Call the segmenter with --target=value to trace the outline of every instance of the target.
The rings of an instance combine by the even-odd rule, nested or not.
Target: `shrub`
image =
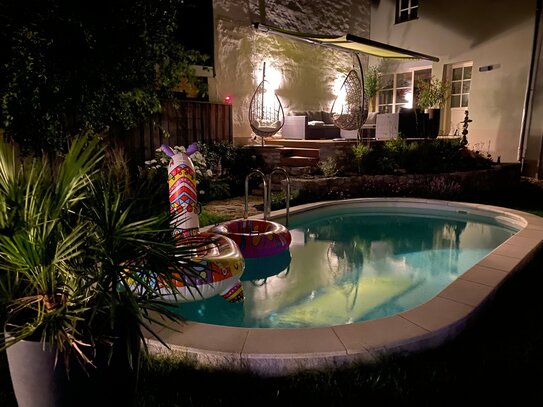
[[[434,173],[460,171],[488,168],[492,165],[492,160],[468,149],[461,145],[460,140],[430,140],[410,142],[400,139],[387,141],[384,146],[379,160],[385,161],[376,167],[384,173],[392,173],[400,171],[408,173]]]
[[[365,164],[367,164],[367,160],[370,156],[372,152],[372,148],[368,145],[362,144],[356,144],[352,149],[355,161],[357,165],[357,169],[359,174],[365,173]]]
[[[332,177],[337,175],[339,171],[337,160],[333,157],[328,157],[327,159],[318,163],[319,168],[326,177]]]
[[[214,179],[219,179],[223,182],[227,183],[229,187],[229,196],[238,196],[244,194],[244,186],[245,178],[249,171],[253,166],[252,154],[249,150],[236,146],[229,142],[222,141],[211,144],[199,143],[199,150],[205,158],[210,168],[214,174]],[[227,195],[222,198],[227,198]]]
[[[193,84],[196,79],[192,65],[202,64],[208,58],[198,52],[184,49],[174,37],[181,0],[149,1],[145,0],[87,2],[56,0],[44,1],[30,0],[25,2],[2,2],[0,17],[0,42],[3,46],[0,55],[0,118],[6,134],[21,145],[23,152],[39,154],[41,150],[52,152],[65,150],[67,138],[86,128],[97,133],[112,126],[128,129],[137,125],[142,119],[161,110],[161,98],[168,97],[183,77]]]

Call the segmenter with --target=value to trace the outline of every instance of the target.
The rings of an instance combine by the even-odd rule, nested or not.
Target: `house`
[[[469,146],[504,162],[522,161],[525,175],[537,177],[543,174],[539,161],[542,154],[543,124],[543,78],[538,77],[538,63],[541,58],[541,32],[536,33],[536,21],[541,20],[541,0],[523,0],[513,4],[504,0],[482,1],[459,1],[437,0],[422,2],[415,0],[331,0],[311,1],[264,0],[248,2],[240,0],[214,0],[215,42],[215,77],[210,80],[209,89],[210,100],[220,102],[229,96],[233,107],[234,141],[241,145],[252,137],[247,115],[250,99],[259,81],[263,62],[267,62],[266,73],[286,111],[305,110],[329,110],[345,76],[356,63],[349,54],[257,31],[251,24],[256,21],[295,31],[333,35],[349,33],[399,47],[439,57],[439,62],[398,60],[386,63],[385,87],[378,93],[377,108],[380,112],[396,112],[402,107],[412,107],[414,87],[418,79],[434,77],[452,81],[453,93],[441,116],[441,134],[459,134],[466,109],[473,121],[469,128]],[[364,67],[381,64],[375,57],[362,57]],[[533,79],[529,85],[529,78],[533,71]]]
[[[438,78],[452,81],[452,95],[446,106],[441,122],[442,134],[454,134],[460,132],[465,110],[469,110],[469,116],[474,121],[470,124],[468,139],[470,148],[491,154],[494,159],[500,157],[501,161],[514,162],[524,158],[524,174],[531,176],[540,176],[543,170],[539,165],[543,127],[543,76],[536,77],[531,86],[537,86],[532,103],[526,107],[526,96],[531,63],[537,4],[540,10],[537,18],[541,21],[541,1],[524,0],[513,3],[503,0],[486,1],[448,0],[419,1],[415,0],[382,0],[372,5],[370,38],[406,48],[413,48],[439,57],[440,61],[436,63],[398,64],[391,70],[387,89],[380,91],[378,101],[380,110],[390,109],[395,112],[406,100],[405,95],[412,91],[416,79],[430,74]],[[539,48],[536,55],[537,59],[541,60],[541,33],[539,33]],[[538,72],[536,59],[533,73]],[[522,132],[524,120],[526,131]]]

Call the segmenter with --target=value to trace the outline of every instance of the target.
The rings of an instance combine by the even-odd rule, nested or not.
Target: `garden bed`
[[[520,181],[520,164],[515,163],[495,164],[491,168],[478,170],[433,174],[374,175],[360,175],[325,177],[290,178],[292,196],[299,202],[343,198],[373,196],[410,196],[447,199],[465,199],[506,193],[515,189]]]

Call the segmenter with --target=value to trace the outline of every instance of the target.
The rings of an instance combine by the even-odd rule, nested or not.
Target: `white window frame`
[[[380,90],[378,91],[376,107],[377,112],[381,113],[381,106],[391,106],[392,108],[390,113],[398,113],[401,107],[413,108],[414,95],[415,87],[415,72],[422,70],[432,69],[431,65],[427,66],[419,66],[412,68],[403,70],[396,72],[391,72],[384,75],[393,75],[393,87]],[[397,102],[397,91],[401,89],[409,89],[408,87],[398,87],[397,85],[398,79],[397,81],[398,76],[407,73],[411,73],[411,84],[410,88],[411,92],[413,96],[410,103],[405,103]],[[381,103],[381,93],[385,90],[392,91],[392,103]]]
[[[471,88],[471,84],[473,76],[473,61],[464,62],[464,63],[454,64],[451,67],[451,72],[450,76],[451,80],[451,89],[450,104],[451,110],[459,109],[464,110],[469,110],[469,103]],[[453,71],[458,68],[462,68],[462,78],[459,80],[453,80]],[[471,75],[469,79],[464,79],[464,68],[471,67]],[[460,93],[453,93],[453,85],[455,82],[460,83]],[[453,96],[459,96],[460,100],[460,106],[453,107]],[[464,82],[470,81],[470,88],[468,92],[463,92]],[[468,101],[466,106],[462,106],[462,99],[464,95],[467,95]]]
[[[418,18],[419,0],[407,0],[407,7],[402,7],[402,0],[396,0],[396,17],[395,21],[397,24],[400,23],[413,20]],[[402,19],[401,16],[402,12],[407,12],[407,19]],[[414,14],[416,10],[416,15]],[[415,3],[417,4],[412,4]]]

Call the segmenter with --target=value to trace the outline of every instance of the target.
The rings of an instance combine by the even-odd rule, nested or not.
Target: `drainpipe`
[[[531,108],[533,97],[533,87],[534,77],[536,76],[535,69],[539,45],[539,35],[542,6],[542,0],[536,0],[536,7],[534,31],[531,58],[525,95],[519,140],[517,159],[521,164],[521,174],[523,170],[525,157],[525,150],[526,148],[525,143],[528,120],[529,109]]]

